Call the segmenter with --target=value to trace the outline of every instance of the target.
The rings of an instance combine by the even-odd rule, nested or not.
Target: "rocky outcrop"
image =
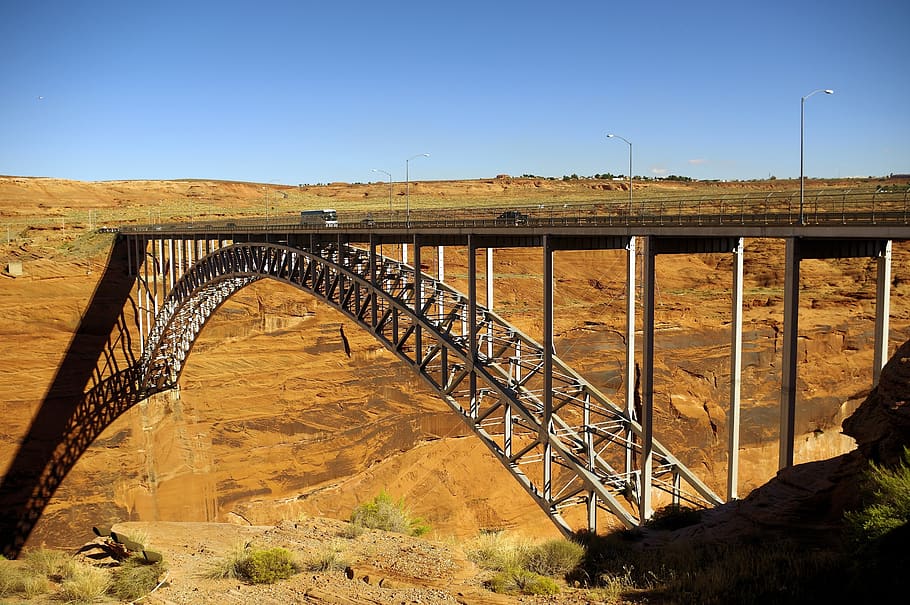
[[[866,459],[885,465],[892,465],[900,459],[904,450],[910,443],[910,340],[907,340],[894,354],[883,369],[878,385],[853,415],[844,421],[843,426],[844,432],[856,439],[858,449]]]

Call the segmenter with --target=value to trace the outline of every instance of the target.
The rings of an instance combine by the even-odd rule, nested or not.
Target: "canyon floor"
[[[332,533],[356,506],[385,488],[428,521],[454,575],[436,577],[389,575],[391,582],[454,589],[450,596],[405,602],[444,603],[461,591],[467,602],[506,602],[481,590],[457,545],[484,531],[509,530],[538,540],[559,535],[552,523],[455,415],[385,349],[330,308],[284,285],[260,282],[237,293],[215,314],[198,339],[176,392],[159,395],[132,408],[104,431],[65,479],[32,534],[28,545],[76,549],[90,538],[93,524],[146,523],[150,535],[171,536],[174,568],[194,569],[203,542],[225,544],[252,536],[289,536],[292,528],[318,532]],[[260,215],[291,216],[301,208],[335,207],[338,211],[384,211],[390,207],[388,184],[283,186],[213,181],[138,181],[91,183],[0,176],[0,261],[6,270],[0,278],[0,468],[6,469],[42,400],[103,269],[113,236],[96,228],[126,223]],[[729,254],[661,257],[657,267],[656,437],[718,493],[725,494],[731,271]],[[875,260],[803,261],[796,462],[826,459],[854,447],[839,426],[871,389]],[[777,468],[781,329],[783,322],[783,242],[746,240],[743,405],[739,496],[773,478]],[[624,251],[559,252],[556,257],[556,347],[558,355],[615,401],[624,401]],[[414,209],[487,204],[499,206],[628,199],[620,183],[499,178],[476,181],[411,184],[410,205]],[[542,260],[534,250],[508,249],[495,251],[495,310],[528,334],[540,338]],[[910,330],[910,244],[894,244],[891,329],[893,351]],[[750,183],[646,183],[635,194],[657,196],[794,190],[798,182],[765,181]],[[446,279],[464,292],[468,267],[465,250],[446,250]],[[232,586],[207,602],[286,602],[286,594],[247,596],[248,587]],[[878,181],[809,182],[811,189],[875,188]],[[162,602],[203,602],[183,593],[162,591]],[[344,323],[353,354],[347,358],[337,332]],[[303,577],[297,591],[322,589]],[[363,582],[364,602],[370,602],[373,587]]]

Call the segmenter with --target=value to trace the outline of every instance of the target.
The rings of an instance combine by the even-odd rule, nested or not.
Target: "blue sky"
[[[429,152],[409,163],[411,180],[461,179],[530,173],[547,176],[628,172],[629,146],[605,135],[612,132],[632,141],[635,175],[681,175],[709,179],[794,178],[799,175],[800,98],[816,89],[833,88],[835,95],[816,94],[805,102],[805,175],[835,177],[910,173],[910,35],[910,4],[907,0],[718,2],[501,1],[251,2],[21,0],[0,5],[0,174],[61,177],[85,180],[207,178],[287,183],[386,180],[372,168],[391,172],[395,181],[404,181],[407,158]]]

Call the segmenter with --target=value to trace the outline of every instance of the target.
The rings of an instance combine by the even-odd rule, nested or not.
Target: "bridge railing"
[[[440,228],[564,226],[708,226],[731,225],[757,226],[814,225],[910,225],[910,188],[905,190],[811,191],[805,193],[801,202],[799,192],[777,192],[716,195],[712,196],[648,198],[577,203],[500,206],[477,206],[457,208],[384,212],[338,211],[338,228],[356,230],[442,227]],[[231,219],[220,221],[198,221],[121,227],[120,232],[166,232],[294,231],[333,230],[337,228],[301,224],[295,215],[261,219]]]

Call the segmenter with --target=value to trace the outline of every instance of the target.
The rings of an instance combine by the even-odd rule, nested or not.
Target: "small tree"
[[[416,517],[411,517],[403,499],[396,501],[383,489],[372,501],[357,506],[352,512],[350,521],[353,525],[372,529],[376,529],[409,535],[419,536],[428,532],[430,528],[423,519]]]

